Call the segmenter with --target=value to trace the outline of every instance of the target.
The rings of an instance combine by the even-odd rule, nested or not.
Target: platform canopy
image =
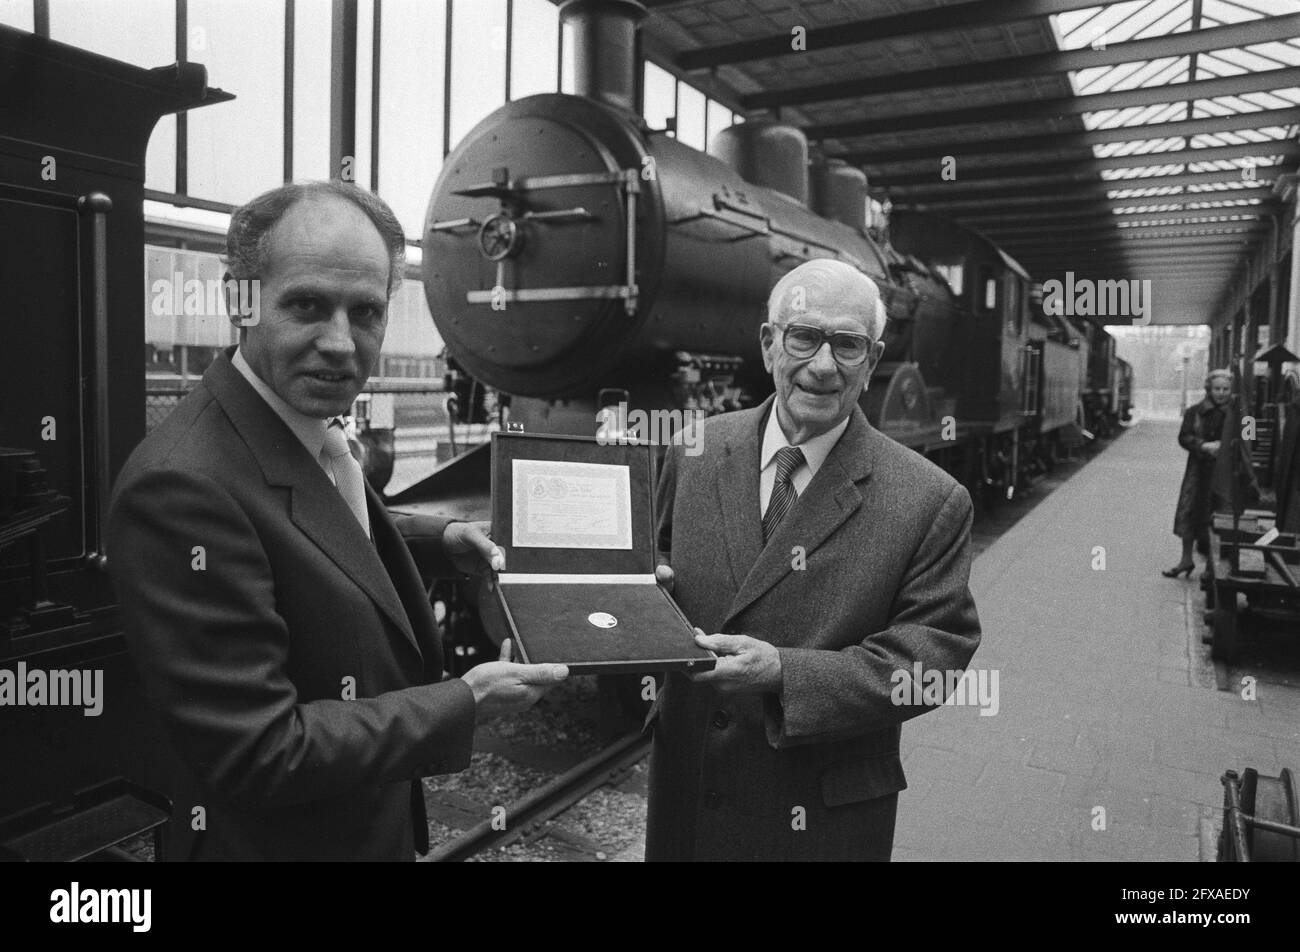
[[[1251,254],[1266,237],[1294,186],[1300,147],[1300,0],[1132,0],[1102,4],[1065,0],[872,0],[643,0],[651,12],[642,33],[645,47],[751,117],[770,114],[800,126],[825,156],[842,158],[868,172],[873,197],[900,206],[923,207],[958,219],[1003,246],[1037,279],[1152,280],[1155,324],[1209,324]]]

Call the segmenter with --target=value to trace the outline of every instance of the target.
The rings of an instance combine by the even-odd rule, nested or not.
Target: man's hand
[[[479,718],[522,711],[536,703],[548,689],[561,682],[569,675],[567,666],[560,664],[546,664],[530,665],[511,662],[511,641],[507,638],[502,645],[498,661],[476,665],[461,678],[473,691],[476,704],[476,713]]]
[[[499,572],[505,569],[505,552],[493,543],[488,536],[490,522],[452,522],[445,527],[442,541],[445,551],[455,567],[466,574],[485,574],[489,569]]]
[[[1206,455],[1212,458],[1216,458],[1220,449],[1221,441],[1216,440],[1203,442],[1201,448]]]
[[[693,682],[711,685],[724,694],[779,692],[782,686],[781,662],[777,648],[768,642],[742,635],[713,634],[707,636],[697,627],[695,642],[702,647],[712,650],[720,656],[714,669],[690,675]]]
[[[665,563],[661,563],[656,567],[655,574],[657,583],[667,591],[671,593],[673,589],[674,579],[674,575],[673,571],[669,565]]]

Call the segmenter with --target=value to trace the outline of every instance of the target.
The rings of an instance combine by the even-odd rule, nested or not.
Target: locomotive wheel
[[[1240,622],[1237,595],[1237,591],[1216,583],[1214,587],[1216,605],[1213,615],[1212,625],[1214,633],[1211,649],[1212,658],[1228,663],[1235,661],[1240,649]]]
[[[1300,803],[1294,777],[1290,768],[1284,768],[1278,777],[1261,776],[1254,768],[1247,768],[1243,773],[1241,785],[1241,804],[1244,812],[1255,817],[1295,827],[1300,825]],[[1248,842],[1251,860],[1255,862],[1300,862],[1300,839],[1280,833],[1248,827]]]

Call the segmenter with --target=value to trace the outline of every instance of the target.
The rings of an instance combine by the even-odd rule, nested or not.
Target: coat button
[[[708,791],[705,796],[705,806],[711,809],[716,809],[720,807],[721,803],[721,796],[715,791]]]
[[[718,710],[713,713],[712,722],[713,726],[719,730],[724,729],[728,726],[730,720],[728,713],[724,710]]]

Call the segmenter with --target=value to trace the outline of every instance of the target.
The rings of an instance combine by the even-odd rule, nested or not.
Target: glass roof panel
[[[1143,220],[1132,213],[1204,207],[1213,215],[1251,221],[1259,196],[1232,194],[1260,188],[1248,179],[1250,167],[1277,163],[1279,156],[1269,145],[1294,140],[1300,125],[1252,128],[1249,113],[1300,106],[1300,86],[1279,87],[1275,89],[1187,101],[1173,99],[1178,90],[1170,90],[1171,102],[1083,113],[1082,120],[1086,129],[1133,129],[1133,140],[1094,144],[1093,153],[1099,159],[1167,153],[1258,144],[1255,156],[1186,161],[1137,167],[1100,170],[1099,177],[1113,187],[1107,194],[1111,200],[1153,198],[1151,205],[1125,209],[1128,228]],[[1131,0],[1052,16],[1058,44],[1062,50],[1099,49],[1128,41],[1226,25],[1300,12],[1298,0]],[[1281,36],[1276,40],[1247,46],[1079,70],[1068,74],[1076,95],[1091,95],[1243,75],[1300,66],[1300,39]],[[1141,127],[1187,120],[1217,118],[1242,114],[1242,128],[1191,135],[1142,138]],[[1188,173],[1227,173],[1227,181],[1163,186],[1156,184],[1161,177]],[[1240,208],[1239,216],[1215,210]],[[1174,202],[1169,200],[1194,196],[1196,201]]]

